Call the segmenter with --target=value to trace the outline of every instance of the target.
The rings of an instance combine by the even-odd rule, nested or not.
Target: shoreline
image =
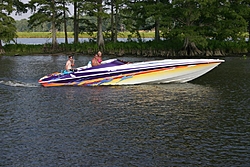
[[[19,38],[51,38],[51,32],[17,32],[18,39]],[[153,38],[155,37],[154,33],[156,33],[153,31],[142,31],[140,32],[141,38]],[[129,32],[125,31],[126,32],[118,32],[118,38],[130,38],[128,37],[134,38],[138,38],[134,36]],[[96,38],[97,34],[96,32],[92,35],[90,35],[86,32],[79,34],[79,38]],[[56,36],[58,37],[56,38],[65,38],[65,36],[64,32],[57,32]],[[74,38],[74,36],[73,32],[67,32],[67,37],[70,38]]]
[[[141,57],[153,57],[176,58],[183,58],[181,57],[190,58],[196,58],[200,57],[205,58],[230,56],[228,57],[239,56],[249,56],[250,46],[248,43],[243,44],[234,43],[227,41],[222,42],[210,40],[207,40],[208,44],[206,47],[202,47],[202,45],[197,44],[197,46],[190,48],[184,48],[181,40],[175,39],[177,40],[165,40],[155,41],[151,40],[139,42],[133,40],[123,41],[118,41],[115,43],[107,41],[105,43],[105,48],[101,49],[105,55],[114,55],[118,57],[126,55],[131,55]],[[69,44],[65,44],[64,41],[58,41],[58,44],[54,46],[47,40],[38,40],[30,39],[32,40],[16,41],[13,45],[13,43],[4,45],[1,49],[1,55],[17,56],[22,55],[52,55],[73,54],[77,55],[81,54],[86,55],[93,55],[99,51],[97,43],[91,40],[89,41],[81,41],[78,43],[73,43],[69,40]],[[17,42],[21,42],[20,44]]]
[[[216,55],[208,56],[156,56],[158,55],[152,56],[135,55],[127,54],[121,55],[109,54],[105,54],[105,51],[103,55],[105,58],[105,56],[114,57],[114,56],[118,58],[121,57],[125,56],[128,57],[146,57],[170,59],[190,59],[194,58],[197,59],[201,58],[201,59],[205,58],[210,59],[210,58],[215,59],[219,59],[225,57],[239,57],[246,58],[250,57],[250,53],[243,54],[245,53],[239,54],[229,54],[220,56]],[[59,52],[57,53],[43,53],[25,54],[12,54],[0,55],[1,56],[60,56],[64,55],[66,56],[70,55],[77,56],[92,56],[95,54],[88,54],[73,52]]]

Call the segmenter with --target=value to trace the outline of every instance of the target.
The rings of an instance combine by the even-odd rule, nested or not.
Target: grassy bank
[[[51,32],[17,32],[18,39],[19,38],[51,38]],[[140,32],[142,38],[154,38],[154,32]],[[124,38],[133,37],[130,32],[119,32],[118,34],[118,38]],[[93,34],[93,36],[88,35],[90,34],[85,33],[81,33],[80,35],[79,33],[79,38],[91,38],[96,37],[96,33]],[[59,38],[63,38],[65,37],[64,32],[57,32],[57,37]],[[74,36],[73,32],[67,32],[68,38],[73,38]],[[108,34],[107,34],[105,35],[110,35]]]
[[[114,42],[105,41],[105,45],[104,54],[109,55],[115,55],[120,56],[124,55],[147,56],[158,56],[171,57],[180,56],[180,51],[183,47],[184,39],[174,38],[174,39],[158,41],[147,41],[137,42],[129,40],[126,42],[120,42],[112,43]],[[73,44],[75,43],[66,44],[62,43],[55,47],[52,47],[51,43],[48,43],[40,45],[16,44],[6,44],[3,48],[5,55],[23,55],[46,54],[76,54],[93,55],[99,50],[96,42],[91,41],[87,42]],[[248,54],[250,51],[250,43],[244,42],[222,41],[213,40],[207,39],[207,45],[205,46],[198,43],[196,45],[202,53],[201,52],[201,56],[215,56],[241,54]],[[51,38],[51,32],[18,32],[17,34],[19,38]],[[137,38],[128,32],[120,32],[117,38]],[[154,38],[154,32],[140,32],[142,38]],[[79,38],[94,38],[86,33],[79,34]],[[58,32],[57,35],[58,38],[64,38],[64,32]],[[73,38],[73,32],[69,32],[68,35],[69,38]],[[110,34],[105,34],[106,39]],[[93,35],[95,38],[96,34]]]
[[[107,55],[123,56],[123,55],[146,56],[155,56],[172,57],[176,57],[181,56],[179,51],[182,49],[183,41],[176,39],[155,42],[157,41],[137,42],[133,41],[127,42],[115,42],[117,43],[107,42],[105,43],[105,47],[104,54]],[[2,48],[6,51],[5,55],[23,55],[46,54],[74,54],[93,55],[98,52],[99,49],[96,42],[85,42],[81,43],[73,44],[74,43],[66,44],[63,43],[53,48],[50,43],[46,44],[38,45],[16,44],[7,44]],[[201,46],[197,47],[202,51],[202,54],[197,56],[220,56],[233,55],[248,54],[250,50],[250,43],[241,43],[241,44],[233,42],[228,41],[220,42],[216,41],[208,40],[208,46],[204,48]]]
[[[18,39],[19,38],[51,38],[51,32],[17,32]],[[59,38],[63,38],[65,37],[64,32],[57,32],[57,37]],[[82,33],[84,34],[80,34],[79,37],[82,38],[90,38],[90,36],[86,33]],[[74,36],[73,32],[69,32],[67,33],[68,37],[69,38],[73,38]]]

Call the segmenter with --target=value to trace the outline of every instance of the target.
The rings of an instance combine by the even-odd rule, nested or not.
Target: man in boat
[[[95,55],[91,62],[92,66],[93,68],[93,66],[97,66],[101,64],[102,60],[102,54],[100,51],[96,54]]]
[[[70,72],[68,71],[73,71],[73,68],[72,68],[74,65],[74,61],[73,56],[70,55],[68,58],[68,59],[65,66],[66,71],[67,71]]]

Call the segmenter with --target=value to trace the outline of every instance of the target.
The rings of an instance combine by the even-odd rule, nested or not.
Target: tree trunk
[[[56,12],[54,8],[52,12],[53,13],[52,20],[52,44],[53,50],[55,50],[57,46],[56,33],[56,22],[55,24],[56,20]],[[52,2],[54,6],[52,7],[55,7],[55,2],[56,1],[52,0]]]
[[[250,21],[248,21],[248,43],[250,43]]]
[[[116,7],[115,18],[115,29],[114,42],[116,43],[117,42],[118,30],[118,7],[119,9],[118,4],[119,3],[115,2]]]
[[[191,41],[187,38],[186,37],[184,43],[183,48],[177,53],[181,56],[194,56],[201,55],[202,53],[196,46],[194,42],[189,42]]]
[[[75,0],[74,2],[74,43],[78,43],[79,39],[79,30],[78,15],[78,4]]]
[[[0,54],[4,54],[5,52],[2,45],[2,40],[0,40]]]
[[[104,50],[104,40],[102,32],[102,19],[101,15],[98,15],[97,21],[98,27],[97,42],[99,49],[99,50],[103,52]],[[98,0],[98,6],[99,4],[98,12],[101,13],[102,13],[102,0]]]
[[[159,20],[156,20],[155,23],[155,41],[159,41],[160,40],[159,29]]]
[[[63,10],[64,24],[64,28],[65,40],[65,44],[68,44],[68,40],[67,31],[67,25],[66,14],[65,7],[66,9],[66,4],[65,0],[63,2],[64,12]]]
[[[56,34],[56,28],[54,20],[52,23],[52,42],[53,50],[55,50],[57,45]]]
[[[159,29],[160,23],[159,19],[157,18],[155,21],[155,41],[159,41],[160,39]],[[159,3],[159,0],[157,0],[156,3],[156,4]]]
[[[111,41],[114,42],[114,0],[111,0]]]

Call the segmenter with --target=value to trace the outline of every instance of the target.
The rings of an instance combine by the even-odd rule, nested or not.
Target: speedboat
[[[132,63],[123,61],[118,59],[110,59],[102,62],[100,66],[89,67],[88,65],[81,67],[76,68],[74,71],[68,72],[63,71],[50,74],[43,77],[38,81],[41,85],[45,87],[60,86],[90,86],[113,85],[124,85],[147,84],[172,83],[184,83],[192,80],[201,76],[210,71],[225,61],[220,59],[169,59],[159,60],[140,62],[136,62]]]

